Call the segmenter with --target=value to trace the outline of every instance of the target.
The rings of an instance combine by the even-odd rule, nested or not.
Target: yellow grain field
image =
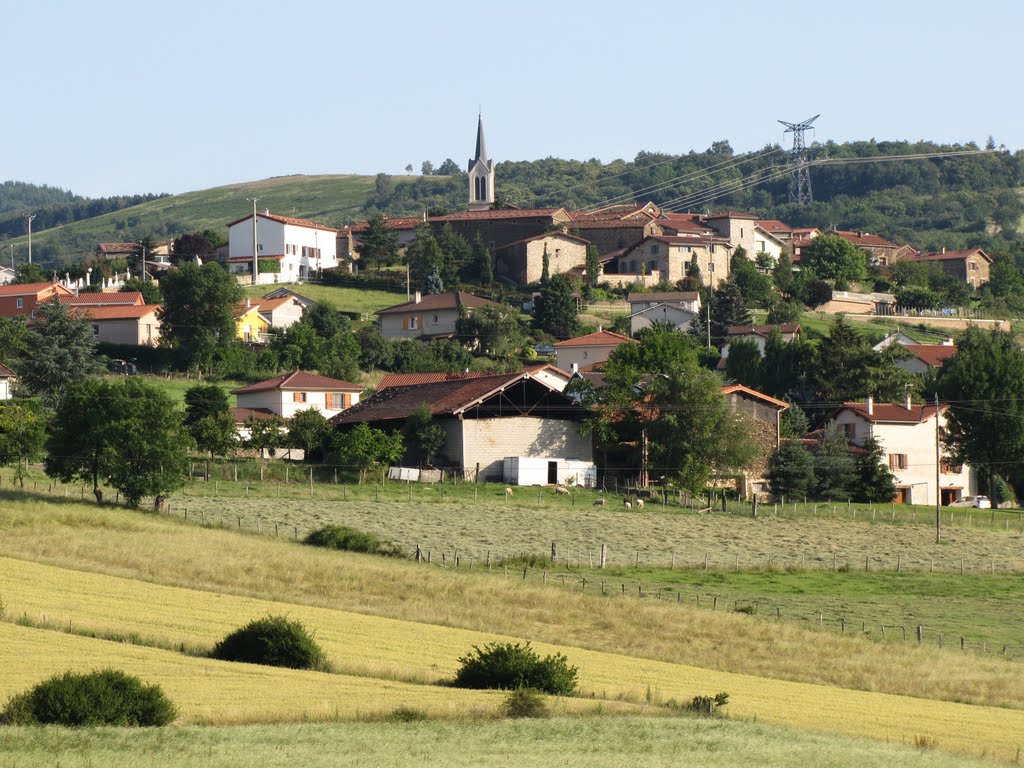
[[[71,623],[85,629],[138,634],[146,640],[164,643],[209,646],[235,626],[267,613],[284,613],[307,624],[340,670],[381,678],[433,680],[451,676],[459,656],[472,646],[502,638],[496,635],[327,609],[184,589],[0,558],[0,577],[8,614],[61,624]],[[540,653],[562,652],[579,668],[583,693],[635,701],[687,700],[695,695],[727,691],[731,697],[729,711],[734,717],[903,743],[925,736],[948,750],[1012,759],[1024,737],[1024,711],[985,707],[770,679],[536,642]],[[360,710],[357,692],[345,704],[341,717]],[[426,698],[437,695],[438,689],[425,686],[407,686],[427,691]],[[385,682],[366,680],[368,693]],[[0,682],[0,693],[11,693],[6,678]],[[188,659],[190,663],[216,664],[200,660]],[[139,652],[161,653],[150,649],[132,649]],[[441,689],[442,696],[456,693]],[[23,666],[14,654],[15,666]]]

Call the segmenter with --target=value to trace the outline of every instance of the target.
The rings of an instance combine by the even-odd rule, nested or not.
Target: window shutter
[[[343,393],[342,397],[343,399],[343,409],[348,409],[351,405],[351,400],[352,396],[351,393]]]
[[[303,402],[303,393],[299,392],[294,392],[293,395],[293,402]]]
[[[332,410],[335,408],[334,403],[333,393],[327,392],[329,393],[325,393],[325,405],[327,410]]]
[[[408,329],[409,327],[409,318],[404,316],[403,321],[403,329]]]

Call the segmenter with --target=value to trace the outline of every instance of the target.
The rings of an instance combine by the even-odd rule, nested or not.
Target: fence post
[[[917,639],[918,645],[922,643],[923,634],[922,631],[922,625],[917,625],[916,633],[917,635]]]
[[[602,543],[600,553],[600,568],[605,570],[607,561],[607,543]]]
[[[558,560],[558,543],[553,541],[551,544],[551,561],[552,565],[557,564]]]

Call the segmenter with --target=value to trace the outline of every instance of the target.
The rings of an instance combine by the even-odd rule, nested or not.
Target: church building
[[[487,157],[482,121],[482,115],[479,115],[475,157],[468,161],[469,211],[484,211],[493,208],[495,200],[495,177],[494,162]]]

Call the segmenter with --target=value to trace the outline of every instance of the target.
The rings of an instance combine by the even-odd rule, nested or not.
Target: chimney
[[[269,208],[265,208],[264,215],[270,216],[269,215]]]
[[[911,411],[912,407],[911,397],[908,392],[905,397],[904,403],[906,410]]]
[[[944,246],[942,246],[941,251],[942,254],[945,254],[946,252],[946,247]]]
[[[952,337],[948,337],[942,340],[941,345],[943,346],[954,346],[954,340]]]
[[[247,298],[246,301],[246,309],[250,309],[251,307],[251,298]]]
[[[866,400],[866,409],[869,416],[873,414],[873,405],[874,407],[873,396],[869,395]]]
[[[570,372],[573,376],[574,375],[578,372],[579,368],[579,364],[577,363],[572,363],[570,366]]]
[[[597,333],[602,333],[603,331],[603,326],[599,324],[598,326],[597,324]]]
[[[422,295],[420,291],[416,291],[414,294],[414,303],[418,304],[421,303],[422,299]]]

